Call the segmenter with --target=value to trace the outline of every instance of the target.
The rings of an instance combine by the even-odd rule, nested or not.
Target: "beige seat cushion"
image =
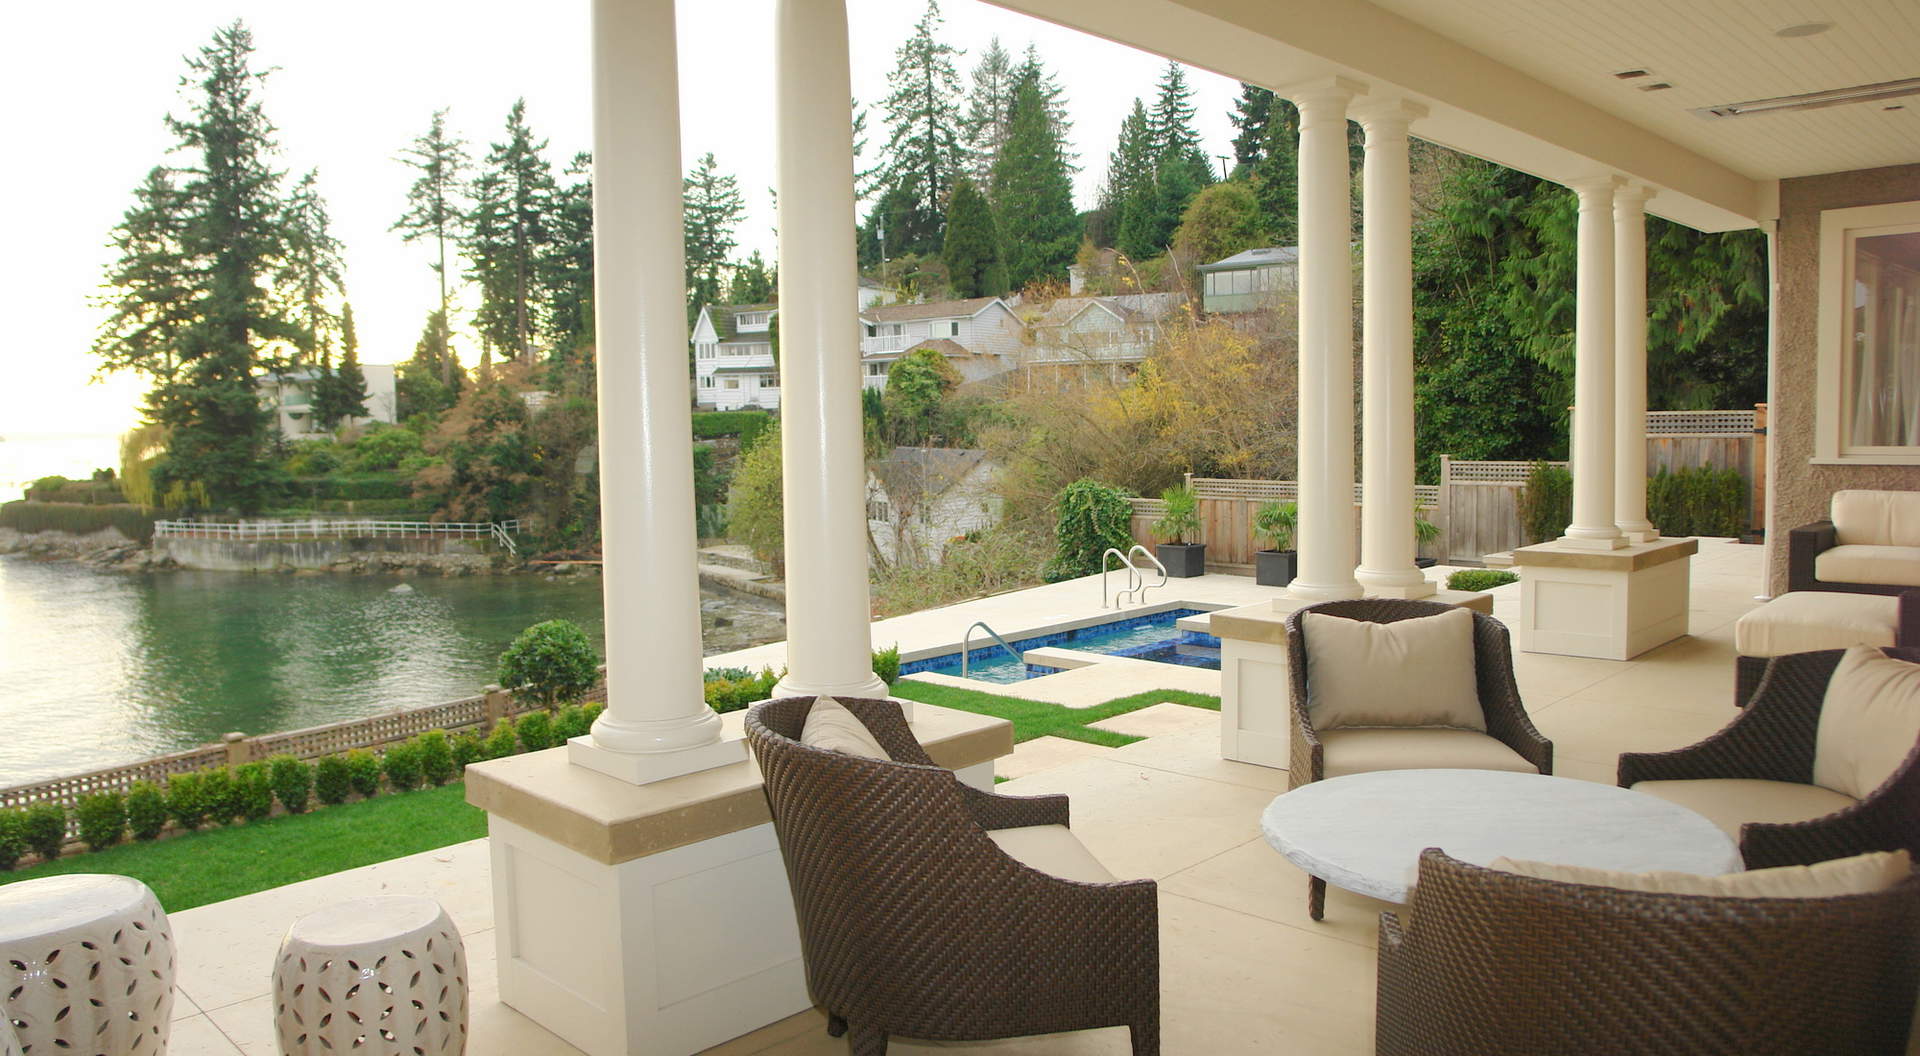
[[[1322,744],[1326,778],[1366,772],[1405,769],[1476,769],[1536,773],[1537,768],[1504,743],[1487,734],[1475,731],[1438,727],[1395,728],[1342,728],[1316,732]]]
[[[1910,586],[1920,586],[1920,547],[1856,544],[1841,544],[1820,553],[1815,557],[1815,578],[1821,582],[1844,583],[1865,583]]]
[[[1861,544],[1877,546],[1920,547],[1920,491],[1841,490],[1834,493],[1830,502],[1830,517],[1835,527],[1837,544]]]
[[[1477,730],[1487,728],[1476,685],[1473,614],[1464,608],[1436,615],[1387,623],[1374,623],[1309,612],[1303,617],[1310,716],[1315,729],[1385,726],[1446,726]]]
[[[1737,842],[1742,825],[1751,822],[1782,824],[1822,817],[1855,804],[1854,798],[1816,785],[1747,779],[1648,780],[1631,785],[1633,790],[1650,794],[1695,811],[1712,821]]]
[[[890,756],[858,717],[831,696],[821,696],[816,699],[809,709],[799,742],[807,746],[875,759],[890,760]]]
[[[1857,798],[1865,798],[1887,780],[1920,740],[1920,665],[1891,658],[1874,648],[1850,647],[1828,683],[1817,728],[1813,774],[1814,784]]]
[[[1741,617],[1735,627],[1736,652],[1747,657],[1770,657],[1857,645],[1894,646],[1898,615],[1897,597],[1833,592],[1797,591],[1778,595],[1773,600]]]
[[[1912,860],[1907,850],[1875,852],[1803,866],[1788,866],[1710,876],[1664,871],[1633,873],[1587,867],[1496,858],[1489,867],[1540,879],[1654,893],[1753,898],[1817,898],[1876,893],[1896,886],[1912,873]]]
[[[1041,872],[1065,879],[1088,883],[1111,883],[1117,880],[1065,825],[1037,825],[987,831],[987,835],[1009,856]]]

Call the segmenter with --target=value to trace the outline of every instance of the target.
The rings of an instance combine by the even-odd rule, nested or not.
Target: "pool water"
[[[1182,608],[1123,619],[1076,629],[1010,640],[1015,652],[1022,654],[1031,649],[1051,646],[1217,670],[1219,666],[1219,641],[1215,636],[1177,629],[1176,621],[1207,610]],[[1056,672],[1057,668],[1026,664],[1020,656],[1011,655],[995,641],[975,639],[969,651],[967,678],[1008,684]],[[948,654],[902,663],[902,675],[928,671],[957,676],[963,671],[959,651]]]

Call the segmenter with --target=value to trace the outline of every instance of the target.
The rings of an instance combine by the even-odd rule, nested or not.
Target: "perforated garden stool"
[[[22,1051],[113,1056],[156,1056],[166,1051],[172,1016],[176,953],[167,917],[153,894],[142,882],[123,876],[78,874],[30,880],[0,887],[0,999]]]
[[[433,899],[410,897],[375,897],[343,902],[296,920],[283,940],[274,969],[275,1028],[281,1053],[296,1056],[353,1052],[359,1056],[455,1056],[465,1051],[468,1023],[468,982],[463,940],[444,910]]]

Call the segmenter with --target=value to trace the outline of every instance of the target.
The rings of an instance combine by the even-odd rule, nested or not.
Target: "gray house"
[[[1228,313],[1252,311],[1265,305],[1274,293],[1298,291],[1298,246],[1251,249],[1197,268],[1202,275],[1204,308],[1207,313]]]

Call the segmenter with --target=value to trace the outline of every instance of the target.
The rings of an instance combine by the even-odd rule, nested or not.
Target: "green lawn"
[[[1168,701],[1218,712],[1220,705],[1218,697],[1178,690],[1154,690],[1124,697],[1089,708],[1081,709],[901,678],[891,689],[894,695],[938,706],[1007,718],[1014,723],[1016,743],[1048,735],[1110,747],[1124,746],[1141,738],[1088,728],[1087,724]]]
[[[457,783],[373,799],[147,843],[126,843],[101,852],[79,854],[0,875],[0,885],[43,876],[71,873],[112,873],[137,877],[153,889],[169,913],[485,836],[486,814],[464,803],[464,785]],[[1088,728],[1086,724],[1167,701],[1213,710],[1221,707],[1217,697],[1175,690],[1152,690],[1083,709],[901,679],[894,687],[894,694],[930,704],[1011,719],[1017,741],[1052,735],[1113,748],[1141,739]]]
[[[77,854],[14,872],[0,873],[0,885],[44,876],[69,873],[114,873],[138,878],[154,890],[166,911],[175,912],[307,879],[486,836],[486,813],[464,803],[464,785],[458,782],[440,787],[379,796],[373,799],[147,843],[122,844],[101,852]]]

